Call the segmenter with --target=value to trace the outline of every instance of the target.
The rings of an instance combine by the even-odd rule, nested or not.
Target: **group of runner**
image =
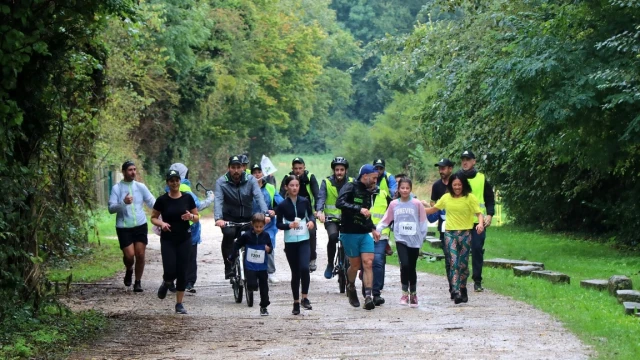
[[[476,291],[482,291],[481,281],[484,228],[490,225],[494,206],[492,190],[484,175],[475,171],[475,155],[468,149],[461,154],[462,170],[452,175],[453,162],[442,158],[437,164],[441,177],[432,187],[431,203],[420,201],[412,194],[412,181],[404,175],[393,176],[387,172],[384,159],[379,158],[361,167],[354,178],[348,176],[349,162],[343,157],[336,157],[331,162],[332,175],[318,181],[315,175],[306,170],[302,157],[293,158],[291,172],[284,177],[277,193],[273,176],[265,177],[259,163],[248,168],[249,162],[245,155],[231,156],[228,161],[228,171],[216,181],[215,189],[202,201],[191,191],[187,167],[179,163],[172,165],[166,175],[166,192],[156,200],[143,183],[135,182],[136,166],[129,160],[122,165],[124,179],[113,187],[109,202],[109,212],[117,214],[116,226],[125,268],[124,284],[130,287],[135,266],[134,291],[140,292],[148,230],[143,205],[153,208],[151,221],[160,237],[164,276],[156,295],[163,300],[169,290],[176,293],[175,312],[184,314],[188,311],[183,306],[184,291],[195,292],[197,273],[197,245],[200,241],[199,211],[214,203],[214,222],[222,231],[221,253],[225,263],[225,280],[234,276],[232,265],[240,245],[246,247],[245,276],[251,290],[260,289],[260,315],[268,315],[268,284],[277,282],[274,261],[277,230],[284,230],[284,250],[291,272],[291,288],[294,301],[292,314],[297,315],[301,309],[312,310],[309,298],[310,273],[317,269],[317,221],[324,223],[328,236],[325,278],[332,278],[337,242],[341,242],[349,263],[347,274],[347,293],[349,303],[356,308],[361,306],[355,283],[359,272],[364,300],[363,309],[371,310],[385,303],[381,295],[384,285],[386,256],[393,253],[388,241],[394,238],[400,264],[402,292],[399,304],[418,307],[416,263],[427,231],[428,219],[437,221],[442,240],[451,298],[456,304],[468,301],[466,288],[469,252],[473,253],[473,278]],[[226,225],[250,223],[247,227]]]

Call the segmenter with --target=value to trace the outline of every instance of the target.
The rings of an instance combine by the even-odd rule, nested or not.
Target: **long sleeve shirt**
[[[428,223],[425,209],[422,203],[418,199],[414,199],[404,202],[398,199],[391,202],[381,221],[378,223],[376,228],[380,232],[389,226],[393,222],[393,230],[396,242],[402,243],[411,248],[420,248],[427,233]]]
[[[145,224],[147,221],[143,206],[145,204],[152,209],[155,202],[155,198],[144,184],[134,181],[128,182],[122,181],[112,187],[111,193],[109,198],[108,209],[109,213],[116,214],[116,228],[131,228]],[[124,199],[127,195],[131,195],[133,199],[132,204],[125,204]]]

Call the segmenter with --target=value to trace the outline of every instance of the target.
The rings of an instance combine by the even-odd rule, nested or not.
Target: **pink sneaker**
[[[409,306],[412,308],[417,308],[418,306],[418,298],[416,294],[413,294],[409,296]]]
[[[403,292],[399,303],[401,305],[408,305],[409,301],[409,295],[410,294]]]

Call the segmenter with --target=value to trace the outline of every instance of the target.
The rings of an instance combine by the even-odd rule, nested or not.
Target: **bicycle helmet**
[[[349,168],[349,164],[347,160],[343,157],[336,157],[332,160],[331,164],[331,168],[334,169],[336,165],[342,165],[347,169]]]
[[[244,165],[248,165],[249,163],[249,159],[247,155],[243,154],[242,154],[237,157],[239,157],[242,164]]]

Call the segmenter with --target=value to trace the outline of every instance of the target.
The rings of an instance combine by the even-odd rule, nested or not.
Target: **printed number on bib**
[[[400,222],[398,225],[398,234],[403,235],[412,236],[410,235],[415,235],[417,232],[416,226],[417,224],[413,222]]]
[[[265,260],[265,255],[266,251],[264,250],[259,250],[255,249],[247,248],[246,253],[246,258],[248,262],[250,262],[258,264],[263,264]]]
[[[300,224],[298,227],[290,229],[290,235],[298,236],[302,236],[308,234],[308,230],[306,226],[306,224],[301,221],[301,222],[298,223]]]

